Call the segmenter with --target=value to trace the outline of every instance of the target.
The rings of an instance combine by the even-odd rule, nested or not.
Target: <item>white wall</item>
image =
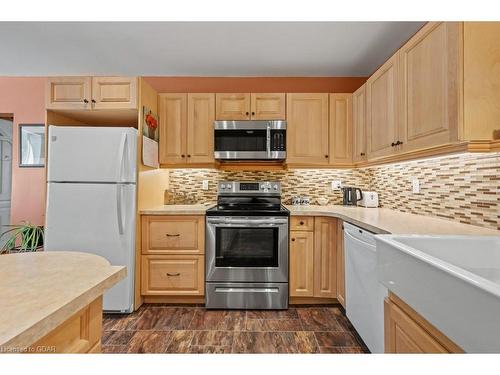
[[[12,121],[0,119],[0,233],[2,233],[9,228],[5,226],[10,224],[11,192],[12,178]],[[1,238],[0,241],[0,248],[4,245],[5,239]]]

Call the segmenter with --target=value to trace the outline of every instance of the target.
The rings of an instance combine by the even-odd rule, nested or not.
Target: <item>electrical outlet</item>
[[[331,182],[331,190],[339,190],[341,188],[342,184],[343,183],[339,180],[335,180]]]
[[[209,180],[202,180],[202,189],[205,190],[209,190]]]
[[[412,181],[412,191],[415,195],[416,194],[420,193],[420,183],[418,178],[413,178]]]

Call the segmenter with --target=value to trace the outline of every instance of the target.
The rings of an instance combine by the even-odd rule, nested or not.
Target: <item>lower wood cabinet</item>
[[[455,344],[394,294],[390,293],[389,297],[386,298],[384,304],[385,328],[385,353],[461,353],[464,351]]]
[[[99,353],[101,349],[102,321],[102,296],[100,296],[52,331],[30,346],[28,353],[42,353],[46,354],[53,353]]]
[[[324,217],[302,217],[298,216],[291,218],[290,247],[290,263],[289,292],[291,297],[306,297],[335,298],[337,294],[337,282],[336,271],[337,258],[336,253],[337,219]]]
[[[303,231],[290,231],[290,249],[289,253],[290,259],[289,290],[289,295],[296,297],[313,297],[314,293],[314,236],[313,232]]]
[[[142,289],[141,291],[143,295],[164,295],[200,296],[204,295],[205,280],[204,275],[205,271],[204,256],[174,255],[152,255],[150,256],[142,256]]]

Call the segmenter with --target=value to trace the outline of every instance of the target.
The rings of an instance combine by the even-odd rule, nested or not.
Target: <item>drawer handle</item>
[[[181,235],[179,234],[166,234],[167,237],[178,237]]]
[[[174,277],[175,276],[180,276],[180,273],[179,272],[175,273],[168,273],[167,271],[166,275],[170,277],[170,276]]]

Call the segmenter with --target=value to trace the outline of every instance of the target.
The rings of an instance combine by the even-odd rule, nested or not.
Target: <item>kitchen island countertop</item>
[[[74,252],[35,252],[0,255],[0,306],[2,306],[2,314],[0,318],[0,349],[5,352],[14,347],[23,348],[33,344],[59,326],[69,318],[103,294],[105,290],[111,287],[126,276],[126,268],[122,266],[111,266],[107,260],[94,254]]]

